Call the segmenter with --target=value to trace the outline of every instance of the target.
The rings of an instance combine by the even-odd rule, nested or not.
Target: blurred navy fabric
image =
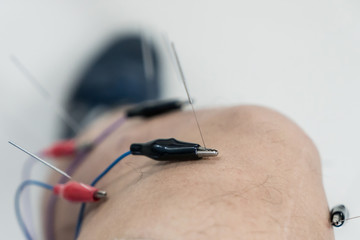
[[[67,105],[67,110],[74,120],[81,124],[88,113],[94,108],[101,107],[106,109],[121,105],[121,104],[136,103],[148,100],[159,99],[159,58],[154,46],[145,41],[138,35],[132,36],[121,37],[114,40],[104,48],[85,71],[78,81],[69,97]],[[146,47],[151,62],[152,72],[149,79],[145,71],[144,52],[144,47]],[[69,138],[75,134],[66,125],[62,137]]]

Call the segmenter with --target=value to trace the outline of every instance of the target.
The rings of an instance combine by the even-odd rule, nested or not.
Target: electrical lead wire
[[[32,204],[31,193],[30,189],[26,189],[23,194],[22,201],[22,205],[24,209],[24,220],[26,224],[28,227],[30,233],[33,237],[35,239],[37,238],[35,230],[33,220],[32,222],[33,214]],[[21,182],[24,182],[31,179],[31,171],[33,167],[36,162],[32,160],[32,157],[28,157],[22,167]],[[35,154],[41,157],[41,153],[40,153]]]
[[[55,225],[55,207],[57,200],[56,196],[51,195],[48,202],[47,206],[47,210],[45,214],[46,231],[45,232],[47,240],[54,240],[55,238],[54,223]],[[121,116],[112,123],[99,134],[92,143],[95,147],[99,145],[105,141],[112,133],[120,127],[126,122],[127,118],[126,116]],[[85,149],[76,154],[75,158],[65,172],[71,175],[86,159],[89,153],[90,153],[90,149]],[[63,177],[57,183],[64,183],[67,178]]]
[[[55,110],[57,115],[64,121],[75,134],[80,128],[77,123],[66,111],[59,103],[55,102],[51,95],[40,83],[35,77],[21,62],[16,56],[12,55],[11,54],[10,59],[14,65],[21,73],[33,86],[42,96],[46,100],[53,106]],[[26,214],[26,219],[33,236],[34,236],[33,226],[32,222],[27,220],[32,218],[32,214],[30,206],[31,204],[30,194],[30,190],[28,190],[23,194],[25,194],[23,202],[27,208],[28,214]],[[35,162],[27,160],[24,165],[23,168],[22,180],[24,181],[31,178],[31,170]]]
[[[25,223],[21,213],[21,208],[20,203],[21,195],[23,191],[27,186],[32,185],[38,186],[44,188],[44,189],[53,190],[53,186],[47,184],[39,181],[33,180],[26,180],[18,187],[15,196],[15,209],[17,220],[19,224],[21,229],[25,236],[27,240],[31,240],[33,239]]]
[[[93,187],[106,175],[109,171],[123,159],[129,155],[131,155],[131,151],[127,151],[129,152],[126,152],[120,156],[115,160],[102,172],[94,179],[90,185]],[[86,204],[82,202],[81,206],[76,227],[75,240],[77,239],[80,233],[81,228],[85,210]]]

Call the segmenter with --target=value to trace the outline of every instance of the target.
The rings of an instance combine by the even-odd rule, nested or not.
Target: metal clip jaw
[[[131,145],[130,150],[133,155],[143,155],[158,161],[177,161],[196,160],[200,159],[204,157],[212,157],[218,155],[218,151],[214,149],[209,149],[202,147],[198,144],[179,141],[173,138],[167,139],[159,139],[145,143],[135,143]]]
[[[208,149],[204,147],[200,147],[202,146],[198,147],[197,152],[196,150],[196,155],[201,158],[214,157],[218,155],[218,151],[215,149]]]

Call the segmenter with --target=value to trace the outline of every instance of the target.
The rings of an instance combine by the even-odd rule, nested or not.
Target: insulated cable
[[[21,228],[21,229],[25,236],[27,240],[31,240],[33,239],[28,229],[27,228],[23,218],[21,214],[21,208],[20,203],[21,195],[24,190],[27,186],[32,185],[38,186],[48,190],[53,190],[53,186],[50,185],[39,181],[33,180],[27,180],[23,182],[22,181],[21,185],[17,188],[15,196],[15,209],[17,220]]]
[[[94,179],[90,185],[94,187],[98,181],[100,181],[113,167],[123,159],[132,153],[129,151],[120,156],[114,161],[101,173]],[[83,219],[85,207],[87,205],[84,203],[82,203],[81,206],[77,222],[76,228],[75,239],[77,239],[78,235],[79,235]]]
[[[180,162],[178,161],[198,160],[204,158],[210,157],[214,157],[218,155],[218,151],[214,149],[208,149],[199,145],[199,144],[180,141],[173,138],[168,139],[158,139],[145,143],[133,143],[130,147],[130,151],[126,152],[113,161],[110,165],[93,180],[90,186],[94,187],[113,167],[130,154],[146,156],[152,159],[159,161]],[[82,203],[79,214],[77,222],[75,236],[75,240],[77,239],[80,233],[81,228],[84,216],[86,204]]]

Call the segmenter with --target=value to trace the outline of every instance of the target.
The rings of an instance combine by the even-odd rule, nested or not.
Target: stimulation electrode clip
[[[198,144],[179,141],[173,138],[167,139],[159,139],[155,140],[145,143],[135,143],[130,146],[130,150],[133,155],[143,155],[158,161],[174,161],[197,160],[206,157],[214,157],[218,155],[218,151],[214,149],[210,149],[203,147]]]

